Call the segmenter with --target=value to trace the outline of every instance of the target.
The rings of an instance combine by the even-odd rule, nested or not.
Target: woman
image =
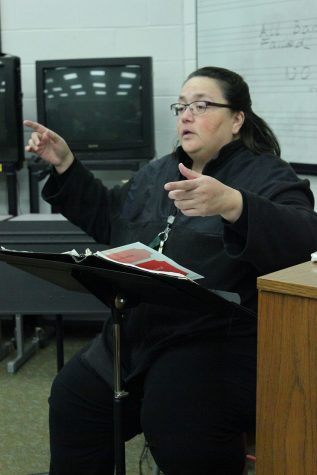
[[[195,311],[170,310],[163,306],[142,304],[128,312],[123,324],[123,365],[124,389],[130,394],[124,401],[124,434],[126,440],[143,431],[158,465],[166,475],[190,474],[241,475],[245,462],[243,432],[254,429],[255,419],[257,276],[308,260],[317,246],[317,217],[313,210],[314,202],[308,181],[300,180],[287,163],[281,160],[278,142],[268,125],[252,111],[248,86],[240,76],[230,70],[208,66],[192,73],[183,84],[178,101],[170,107],[176,117],[179,146],[175,152],[145,166],[126,185],[109,190],[78,162],[61,137],[37,123],[25,120],[25,125],[34,129],[26,150],[37,154],[54,166],[43,192],[44,198],[69,219],[100,242],[116,246],[138,241],[152,246],[161,230],[168,228],[168,237],[163,247],[163,253],[205,277],[198,282],[205,287],[239,294],[242,306],[230,311],[202,306]],[[101,475],[113,473],[112,380],[112,325],[110,320],[105,322],[102,333],[66,365],[54,381],[50,398],[51,474]]]

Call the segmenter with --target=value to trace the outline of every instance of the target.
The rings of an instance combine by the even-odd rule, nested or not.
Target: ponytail
[[[253,112],[251,108],[248,112],[245,112],[245,120],[240,130],[240,135],[241,139],[245,146],[253,152],[257,154],[261,153],[266,152],[272,153],[277,156],[280,156],[281,152],[279,143],[277,138],[272,130],[264,120]]]
[[[207,77],[217,81],[222,91],[224,97],[228,102],[232,110],[239,111],[243,111],[245,115],[245,120],[240,130],[240,136],[242,141],[246,147],[256,154],[269,153],[279,156],[281,152],[278,140],[274,133],[266,122],[252,111],[252,104],[248,85],[240,75],[227,69],[210,66],[201,68],[190,74],[185,82],[194,77]]]

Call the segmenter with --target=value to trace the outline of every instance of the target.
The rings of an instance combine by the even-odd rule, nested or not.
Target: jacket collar
[[[245,147],[242,142],[240,138],[227,144],[221,148],[217,157],[209,160],[205,165],[203,171],[205,173],[210,171],[218,167],[224,163],[222,162],[229,160],[234,157],[239,149],[244,149]],[[179,163],[183,163],[186,167],[191,168],[193,163],[192,159],[188,156],[181,146],[178,146],[175,152],[176,157]]]

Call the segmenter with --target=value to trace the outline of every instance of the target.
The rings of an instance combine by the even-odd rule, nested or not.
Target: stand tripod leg
[[[126,302],[124,298],[118,295],[115,299],[115,305],[112,310],[113,314],[113,327],[114,349],[114,403],[113,407],[114,413],[114,443],[115,455],[116,475],[125,475],[126,471],[125,464],[125,444],[123,434],[122,399],[128,395],[128,393],[122,390],[121,363],[121,326],[123,310]]]

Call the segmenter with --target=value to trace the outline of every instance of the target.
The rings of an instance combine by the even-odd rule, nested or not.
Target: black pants
[[[124,401],[124,431],[126,440],[143,431],[155,460],[165,475],[241,475],[245,462],[245,451],[242,432],[255,428],[255,340],[251,337],[239,342],[233,341],[220,342],[201,340],[177,345],[161,354],[146,373],[127,384],[125,388],[130,394]],[[79,356],[75,356],[60,372],[53,383],[50,402],[51,465],[50,475],[112,475],[114,471],[113,438],[113,392],[102,379],[84,365]]]

